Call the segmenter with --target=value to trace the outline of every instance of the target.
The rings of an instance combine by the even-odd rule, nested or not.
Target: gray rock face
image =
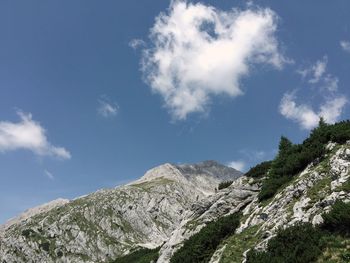
[[[215,194],[215,189],[219,183],[223,181],[236,179],[241,173],[231,168],[226,167],[215,162],[210,161],[192,165],[179,165],[165,164],[150,170],[140,179],[132,183],[115,189],[101,190],[89,195],[70,201],[62,200],[45,205],[38,209],[32,210],[3,226],[0,232],[0,262],[104,262],[122,255],[139,246],[153,248],[162,245],[180,225],[191,212],[192,205]]]
[[[243,220],[236,232],[241,233],[252,227],[258,227],[255,235],[261,237],[253,247],[261,250],[265,249],[268,242],[276,233],[279,228],[286,228],[298,222],[310,222],[316,225],[322,223],[323,220],[321,215],[325,212],[329,211],[336,200],[350,201],[350,194],[348,190],[344,191],[342,187],[345,182],[349,182],[350,178],[350,144],[340,145],[331,143],[325,148],[329,151],[322,162],[310,165],[303,171],[287,186],[274,196],[272,200],[264,204],[259,203],[257,197],[243,209]],[[225,255],[225,250],[234,249],[226,244],[225,249],[219,247],[218,251]],[[243,256],[243,262],[245,261]]]
[[[171,235],[169,239],[162,247],[160,251],[160,256],[157,262],[160,263],[164,263],[169,262],[171,257],[177,249],[178,250],[182,245],[183,241],[187,239],[194,234],[198,232],[209,222],[215,220],[220,217],[234,213],[239,211],[255,199],[258,193],[259,189],[256,185],[249,185],[248,178],[243,176],[234,181],[232,185],[225,189],[219,191],[215,194],[192,205],[191,209],[187,212],[185,217],[180,224],[180,225]]]

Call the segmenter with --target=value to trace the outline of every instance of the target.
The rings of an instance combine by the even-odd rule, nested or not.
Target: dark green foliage
[[[50,249],[50,243],[49,242],[46,242],[39,244],[39,248],[40,248],[48,252]]]
[[[36,233],[31,229],[26,229],[22,231],[22,235],[27,238],[32,234],[30,233]]]
[[[315,228],[309,223],[303,223],[288,228],[284,230],[280,230],[275,237],[270,240],[266,251],[260,252],[253,250],[250,251],[247,256],[247,263],[306,263],[315,261],[322,252],[322,240],[321,240],[323,233],[319,230]]]
[[[294,145],[286,138],[282,136],[279,146],[279,151],[277,156],[272,162],[268,177],[264,182],[261,190],[259,194],[259,199],[260,201],[268,199],[272,197],[282,185],[290,181],[297,174],[301,171],[306,168],[306,166],[312,162],[321,159],[325,152],[325,145],[330,141],[342,144],[343,143],[350,139],[350,121],[345,121],[337,123],[333,125],[328,125],[321,119],[318,127],[312,131],[309,137],[301,144]]]
[[[127,255],[120,258],[115,259],[112,263],[145,263],[156,262],[159,256],[159,248],[151,249],[143,248],[138,250],[137,250]]]
[[[233,234],[235,230],[238,226],[240,217],[239,214],[233,214],[221,218],[216,221],[211,222],[206,225],[201,231],[194,235],[184,242],[183,246],[174,254],[170,261],[172,263],[203,263],[208,262],[215,251],[220,242],[228,236]]]
[[[218,190],[220,190],[228,187],[234,182],[232,181],[226,181],[219,183],[218,188]]]
[[[335,202],[336,203],[332,206],[332,210],[330,212],[323,215],[324,223],[322,224],[322,228],[333,233],[337,233],[341,235],[348,236],[350,236],[350,203],[345,203],[339,200]]]
[[[245,175],[249,177],[257,178],[262,177],[267,175],[267,173],[271,167],[272,163],[272,161],[265,161],[251,168]]]
[[[309,223],[301,223],[283,230],[279,230],[276,236],[269,241],[266,251],[261,251],[251,250],[247,255],[247,263],[303,263],[314,262],[321,254],[323,249],[330,246],[336,246],[329,241],[337,240],[337,235],[344,236],[348,238],[350,234],[350,203],[345,203],[341,201],[336,201],[330,212],[322,215],[324,222],[321,226],[315,228]],[[347,263],[350,259],[350,252],[346,252],[341,254],[341,258]]]

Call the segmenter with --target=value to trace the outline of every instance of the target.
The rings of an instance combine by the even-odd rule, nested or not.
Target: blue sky
[[[148,169],[165,162],[188,163],[211,159],[245,170],[257,163],[273,157],[281,134],[296,142],[301,142],[322,115],[330,122],[349,118],[350,76],[350,2],[345,0],[329,1],[214,1],[171,2],[163,1],[13,1],[0,1],[0,223],[26,209],[60,197],[72,198],[103,188],[116,186],[140,177]]]

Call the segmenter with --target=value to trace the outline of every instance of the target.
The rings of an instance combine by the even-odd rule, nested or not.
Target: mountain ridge
[[[181,171],[177,166],[169,164],[160,165],[148,171],[140,179],[123,186],[113,189],[103,189],[91,194],[72,200],[60,206],[56,206],[11,225],[4,229],[4,234],[0,243],[0,259],[10,262],[18,261],[21,257],[23,262],[29,259],[34,259],[34,262],[58,262],[56,260],[77,262],[90,258],[90,262],[99,262],[120,256],[140,246],[144,247],[153,248],[162,244],[183,219],[184,214],[189,211],[193,203],[214,194],[218,184],[228,179],[233,180],[243,174],[234,169],[212,162],[213,167],[202,169],[203,165],[208,167],[208,162],[204,162],[197,165],[181,165]],[[214,177],[210,172],[211,168],[217,170]],[[20,253],[20,257],[13,255]],[[222,174],[217,172],[222,170]]]

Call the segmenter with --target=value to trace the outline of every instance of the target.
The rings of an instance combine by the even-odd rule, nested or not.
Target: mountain
[[[350,262],[350,121],[330,125],[321,122],[301,144],[294,144],[282,136],[275,160],[261,163],[252,168],[244,175],[233,169],[212,161],[189,165],[164,164],[150,170],[140,179],[121,187],[99,191],[71,201],[60,200],[29,210],[18,218],[13,219],[0,228],[0,261],[5,263],[20,262],[54,262],[173,263],[233,263],[237,262],[264,263]]]
[[[201,163],[189,165],[185,164],[177,165],[167,163],[149,170],[145,175],[138,180],[127,185],[112,189],[101,190],[89,195],[69,201],[61,199],[29,210],[20,216],[11,220],[0,228],[0,256],[1,262],[104,262],[125,254],[139,247],[155,248],[166,242],[173,231],[177,228],[191,208],[193,204],[214,194],[220,182],[237,179],[243,173],[213,161],[206,161]]]

